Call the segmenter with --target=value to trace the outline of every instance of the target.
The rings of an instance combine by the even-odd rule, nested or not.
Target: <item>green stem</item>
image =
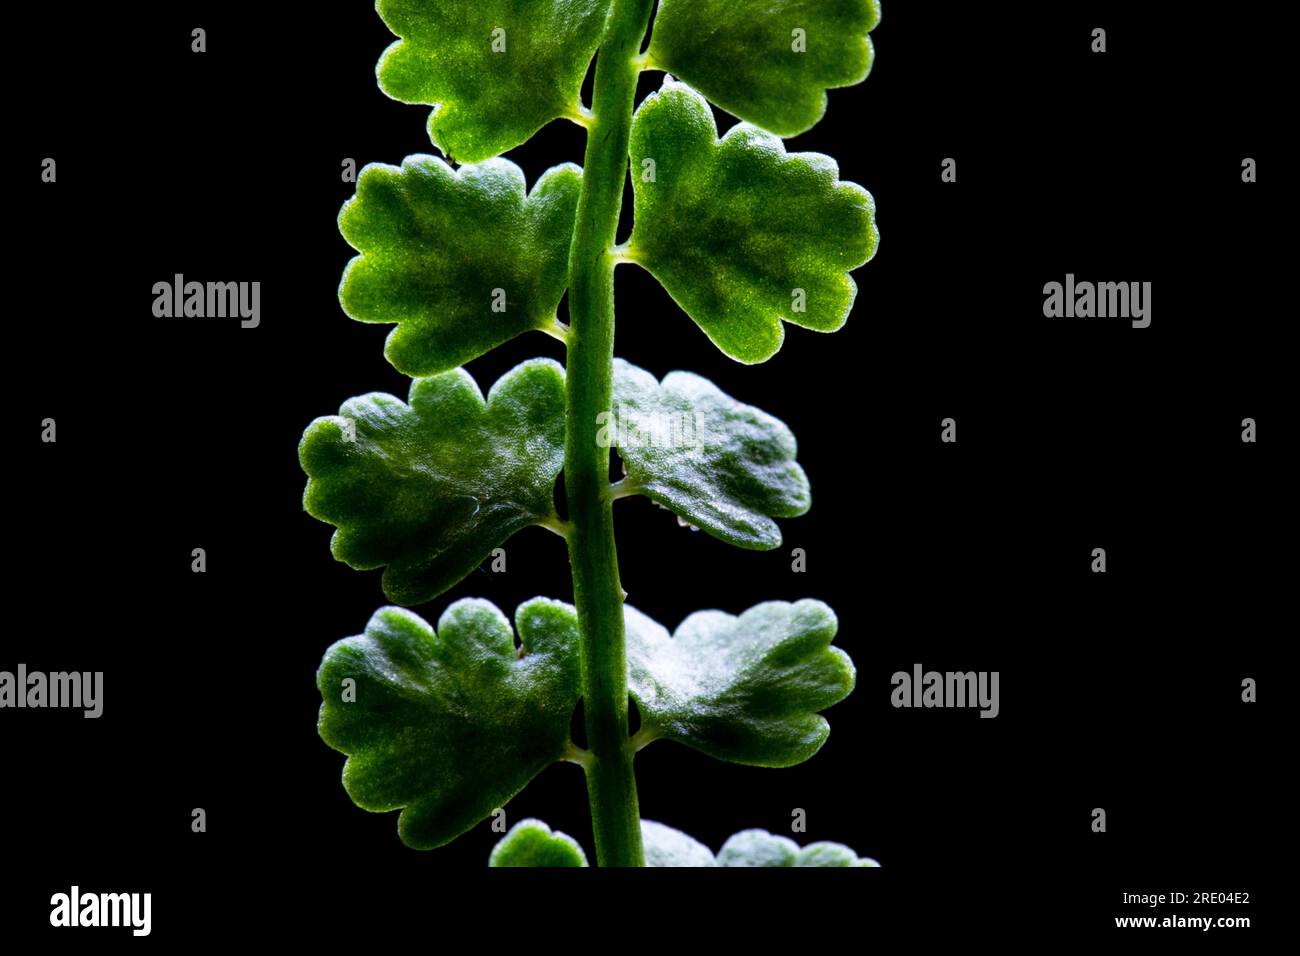
[[[632,749],[628,745],[628,697],[622,602],[624,594],[619,580],[609,484],[609,449],[598,445],[599,416],[611,408],[614,330],[613,248],[627,171],[629,135],[638,71],[633,61],[639,54],[654,0],[614,0],[597,57],[581,194],[570,256],[570,322],[566,372],[567,388],[565,482],[571,528],[568,538],[576,607],[580,623],[582,685],[589,761],[585,766],[598,861],[601,866],[644,866]]]

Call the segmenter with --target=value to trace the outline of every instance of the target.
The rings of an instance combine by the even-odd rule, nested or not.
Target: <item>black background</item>
[[[48,930],[49,895],[69,889],[153,892],[154,939],[234,938],[256,920],[270,932],[319,934],[440,914],[484,927],[515,898],[576,913],[604,897],[718,906],[734,921],[738,894],[779,893],[788,904],[762,918],[795,926],[824,901],[852,936],[954,929],[941,916],[979,908],[979,936],[999,940],[1032,928],[1115,935],[1121,891],[1252,891],[1250,941],[1269,921],[1267,875],[1278,838],[1280,661],[1290,537],[1283,539],[1281,450],[1291,436],[1279,404],[1286,372],[1281,154],[1280,29],[1268,4],[1089,4],[976,5],[893,0],[875,34],[877,65],[863,86],[832,92],[826,119],[789,148],[827,152],[876,198],[881,241],[847,326],[832,337],[789,327],[782,352],[753,368],[724,358],[645,272],[618,269],[618,353],[658,375],[686,367],[785,420],[798,436],[815,503],[774,552],[744,552],[684,529],[642,498],[618,504],[621,577],[633,604],[670,626],[704,606],[738,612],[760,600],[817,597],[834,606],[859,675],[855,694],[827,713],[834,731],[820,754],[796,769],[766,770],[721,764],[666,742],[637,757],[642,812],[717,846],[736,829],[788,829],[793,808],[807,810],[805,841],[840,840],[885,864],[864,876],[814,876],[817,898],[787,876],[503,874],[483,867],[496,836],[484,823],[449,847],[423,854],[399,844],[395,817],[355,809],[338,783],[343,759],[316,737],[315,668],[329,643],[360,630],[383,598],[377,572],[354,572],[329,557],[330,528],[303,513],[296,446],[305,424],[355,394],[408,388],[381,355],[387,328],[347,320],[335,292],[351,250],[337,234],[341,160],[391,163],[427,151],[426,109],[389,101],[374,84],[373,63],[392,38],[367,3],[282,8],[268,3],[157,4],[56,14],[23,5],[12,33],[16,136],[5,153],[12,193],[6,391],[13,414],[8,615],[0,669],[105,671],[105,716],[26,710],[1,713],[4,935]],[[509,611],[531,596],[572,597],[562,542],[532,528],[508,544],[508,573],[479,572],[419,612],[433,620],[458,597],[485,596]],[[891,708],[889,675],[920,661],[926,668],[1001,671],[1001,716]],[[192,279],[262,281],[262,326],[154,319],[150,286],[179,272]],[[1042,285],[1070,272],[1085,280],[1152,281],[1152,326],[1043,318]],[[506,808],[510,821],[537,815],[592,848],[581,772],[567,763],[548,769]],[[557,122],[511,154],[531,183],[552,163],[582,160],[583,131]],[[528,356],[564,357],[559,342],[529,333],[468,366],[483,388]],[[34,437],[45,416],[58,420],[57,445]],[[1245,676],[1260,680],[1261,702],[1240,702]],[[1092,27],[1108,29],[1107,53],[1089,52]],[[57,184],[38,181],[43,157],[57,158]],[[208,833],[190,833],[191,808],[207,809]],[[208,53],[190,53],[192,27],[207,29]],[[1242,418],[1258,420],[1259,443],[1240,442]],[[1241,183],[1245,156],[1259,161],[1260,183]],[[1107,549],[1108,573],[1090,573],[1092,548]],[[1108,833],[1091,833],[1091,808],[1107,809]],[[957,418],[959,442],[939,442],[945,416]],[[190,573],[193,547],[207,549],[208,573]],[[942,158],[957,158],[958,182],[940,182]],[[792,547],[806,549],[808,573],[791,573]]]

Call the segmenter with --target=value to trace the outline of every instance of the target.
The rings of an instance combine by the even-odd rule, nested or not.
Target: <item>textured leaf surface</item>
[[[492,157],[527,141],[543,125],[570,112],[577,102],[582,82],[599,40],[610,0],[387,0],[378,0],[378,12],[391,31],[400,38],[385,51],[377,67],[378,82],[386,95],[406,103],[433,105],[427,129],[434,144],[457,162],[474,162]]]
[[[645,863],[646,867],[712,867],[716,865],[712,851],[706,846],[683,832],[657,822],[642,819],[641,828]]]
[[[795,136],[819,122],[826,109],[826,90],[860,83],[869,73],[874,55],[869,33],[880,20],[879,0],[770,0],[749,5],[729,0],[659,0],[650,52],[653,66],[669,71],[701,91],[710,101],[742,119],[783,136]]]
[[[630,691],[640,710],[643,726],[652,726],[657,736],[673,739],[719,759],[751,765],[778,767],[791,766],[810,758],[828,738],[829,724],[817,712],[843,699],[854,687],[855,671],[849,656],[831,644],[838,623],[830,607],[812,599],[794,603],[766,602],[736,616],[713,610],[691,614],[670,637],[666,629],[635,609],[625,608]]]
[[[330,546],[335,557],[357,569],[385,568],[382,588],[391,601],[408,605],[430,600],[465,577],[498,546],[523,527],[554,520],[553,489],[563,462],[565,393],[562,367],[550,360],[533,360],[516,367],[497,382],[486,401],[469,373],[457,370],[412,382],[408,405],[391,395],[375,393],[351,399],[342,406],[340,415],[317,419],[307,429],[300,446],[300,462],[309,479],[304,496],[305,509],[315,517],[338,527]]]
[[[681,831],[653,821],[642,820],[642,835],[647,867],[879,867],[875,859],[858,857],[852,849],[842,844],[825,841],[812,843],[802,849],[794,840],[759,829],[741,831],[729,838],[715,857],[708,847]]]
[[[631,487],[720,539],[745,548],[776,548],[782,536],[773,517],[790,517],[806,513],[812,500],[803,469],[795,463],[796,441],[784,423],[754,407],[737,402],[706,379],[687,372],[672,372],[660,384],[653,375],[617,359],[614,374],[614,406],[609,437],[618,447]]]
[[[879,863],[873,859],[860,857],[850,848],[842,844],[825,841],[813,843],[801,849],[794,840],[759,829],[751,829],[736,833],[727,840],[717,855],[717,865],[725,867],[878,867]]]
[[[411,376],[428,375],[455,368],[526,331],[551,326],[567,284],[569,246],[581,181],[581,169],[569,163],[546,171],[529,195],[521,168],[501,158],[454,171],[436,156],[409,156],[400,167],[373,163],[362,170],[354,197],[344,204],[339,216],[339,231],[360,254],[348,263],[338,293],[346,314],[362,322],[396,324],[386,343],[385,356],[399,371]]]
[[[635,114],[631,143],[636,219],[628,256],[649,270],[722,352],[744,363],[764,362],[780,348],[784,334],[782,321],[828,333],[844,325],[856,295],[856,285],[847,273],[871,259],[878,242],[872,196],[858,185],[838,180],[838,167],[830,157],[814,153],[787,153],[779,139],[746,123],[737,124],[719,141],[709,104],[692,89],[667,77],[662,90],[646,98]],[[653,181],[649,181],[648,160],[653,160]]]
[[[356,805],[375,812],[403,808],[398,829],[405,844],[423,850],[445,844],[500,808],[547,765],[561,758],[567,743],[571,717],[579,695],[576,618],[570,607],[539,598],[519,606],[515,619],[522,648],[516,648],[511,624],[496,607],[485,601],[467,598],[450,606],[438,622],[437,633],[420,617],[402,608],[384,607],[372,617],[363,635],[336,642],[326,653],[316,679],[323,699],[318,732],[327,745],[348,755],[343,774],[344,787]]]
[[[525,819],[514,825],[490,853],[489,867],[585,867],[589,865],[583,848],[571,837],[559,831],[554,831],[542,821],[534,819]]]

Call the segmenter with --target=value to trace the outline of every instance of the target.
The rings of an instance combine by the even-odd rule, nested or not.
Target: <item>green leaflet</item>
[[[795,841],[760,829],[751,829],[736,833],[726,841],[717,856],[717,865],[727,867],[878,867],[879,863],[873,859],[860,857],[850,848],[841,844],[825,841],[813,843],[801,849]]]
[[[581,168],[569,163],[547,170],[528,194],[521,168],[502,158],[454,170],[436,156],[408,156],[399,167],[372,163],[361,171],[355,196],[345,203],[338,217],[342,236],[361,254],[349,261],[338,292],[343,310],[356,320],[373,323],[397,323],[387,340],[385,355],[398,370],[411,376],[436,374],[458,366],[527,331],[552,327],[568,280],[568,255],[581,179]]]
[[[553,831],[542,821],[529,818],[516,823],[493,849],[489,858],[489,867],[585,867],[589,865],[584,851],[578,842],[568,835],[558,831]]]
[[[466,599],[451,605],[438,622],[437,633],[420,617],[399,607],[382,608],[371,618],[364,635],[339,641],[327,651],[316,680],[323,699],[318,732],[328,745],[349,755],[342,774],[345,788],[355,804],[373,812],[404,808],[399,820],[399,835],[408,846],[425,850],[446,844],[506,803],[546,766],[562,757],[567,745],[570,719],[579,696],[576,619],[571,607],[540,598],[520,605],[515,618],[521,646],[517,651],[510,623],[496,607],[486,601]],[[354,700],[349,701],[347,679],[354,681]]]
[[[348,400],[336,416],[316,419],[307,429],[299,448],[300,463],[309,477],[303,503],[310,515],[338,526],[330,546],[335,557],[359,570],[386,566],[382,588],[391,601],[410,605],[430,600],[465,577],[498,546],[525,526],[555,523],[553,492],[563,461],[565,393],[562,368],[554,361],[537,359],[519,365],[496,382],[486,401],[468,372],[457,370],[411,382],[409,405],[390,395],[375,393]]]
[[[427,128],[434,144],[457,162],[478,162],[524,143],[548,121],[574,113],[583,79],[596,48],[609,6],[608,0],[383,0],[378,0],[377,9],[388,28],[401,39],[385,51],[377,67],[378,82],[386,95],[403,102],[434,106]]]
[[[635,609],[625,606],[629,687],[642,716],[642,730],[649,739],[665,736],[719,759],[758,766],[786,767],[808,760],[829,736],[829,724],[818,712],[845,698],[855,685],[855,670],[847,653],[831,645],[838,623],[830,607],[812,599],[794,603],[768,602],[757,605],[737,617],[715,610],[692,613],[671,637],[665,628]]]
[[[717,865],[711,849],[683,832],[654,821],[641,819],[641,830],[646,867],[713,867]]]
[[[668,77],[660,91],[647,97],[636,111],[631,136],[632,174],[635,197],[635,224],[627,256],[647,269],[724,353],[746,364],[765,361],[778,351],[785,336],[781,320],[826,333],[842,327],[854,301],[857,286],[847,273],[873,257],[878,241],[872,196],[858,185],[838,180],[838,167],[830,157],[814,153],[786,153],[779,138],[740,122],[718,141],[711,111],[702,95]]]
[[[676,75],[703,93],[710,101],[738,117],[781,136],[794,136],[811,128],[823,117],[827,103],[826,89],[859,84],[869,73],[874,55],[869,33],[880,22],[879,0],[769,0],[760,4],[739,4],[732,0],[659,0],[650,50],[651,65]]]
[[[785,424],[756,408],[737,402],[703,377],[685,372],[672,372],[660,384],[654,376],[622,360],[614,360],[614,402],[608,436],[623,460],[629,486],[724,541],[741,547],[767,549],[778,547],[783,539],[773,517],[791,517],[806,513],[812,501],[804,470],[795,461],[796,441]]]

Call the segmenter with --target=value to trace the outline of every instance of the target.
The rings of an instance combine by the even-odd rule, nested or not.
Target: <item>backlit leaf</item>
[[[409,156],[400,167],[372,163],[361,171],[355,196],[341,208],[338,227],[348,243],[361,253],[349,262],[339,288],[340,305],[351,318],[370,323],[397,324],[386,341],[385,356],[399,371],[411,376],[430,375],[457,367],[526,331],[551,327],[568,281],[568,255],[582,172],[570,163],[547,170],[528,194],[522,170],[502,158],[454,170],[436,156]]]
[[[869,33],[880,21],[880,0],[768,0],[750,5],[729,0],[659,0],[650,52],[652,65],[676,75],[703,93],[711,102],[738,117],[781,136],[795,136],[819,122],[827,107],[826,90],[860,83],[868,75],[875,55]]]
[[[541,126],[574,110],[585,73],[598,45],[610,0],[381,0],[376,8],[389,29],[400,38],[385,51],[377,67],[378,82],[386,95],[406,103],[433,105],[427,128],[434,144],[456,162],[475,162],[495,156],[527,141]]]
[[[571,837],[559,831],[554,831],[542,821],[534,819],[525,819],[514,825],[492,850],[489,859],[489,867],[585,867],[589,865],[583,848]]]
[[[661,91],[647,97],[636,112],[631,137],[636,220],[627,256],[647,269],[724,353],[747,364],[765,361],[778,351],[784,338],[783,321],[822,332],[838,330],[847,319],[858,289],[848,273],[873,257],[878,241],[873,197],[858,185],[838,180],[838,167],[830,157],[815,153],[787,153],[778,137],[741,122],[719,140],[708,103],[690,87],[667,78]]]

